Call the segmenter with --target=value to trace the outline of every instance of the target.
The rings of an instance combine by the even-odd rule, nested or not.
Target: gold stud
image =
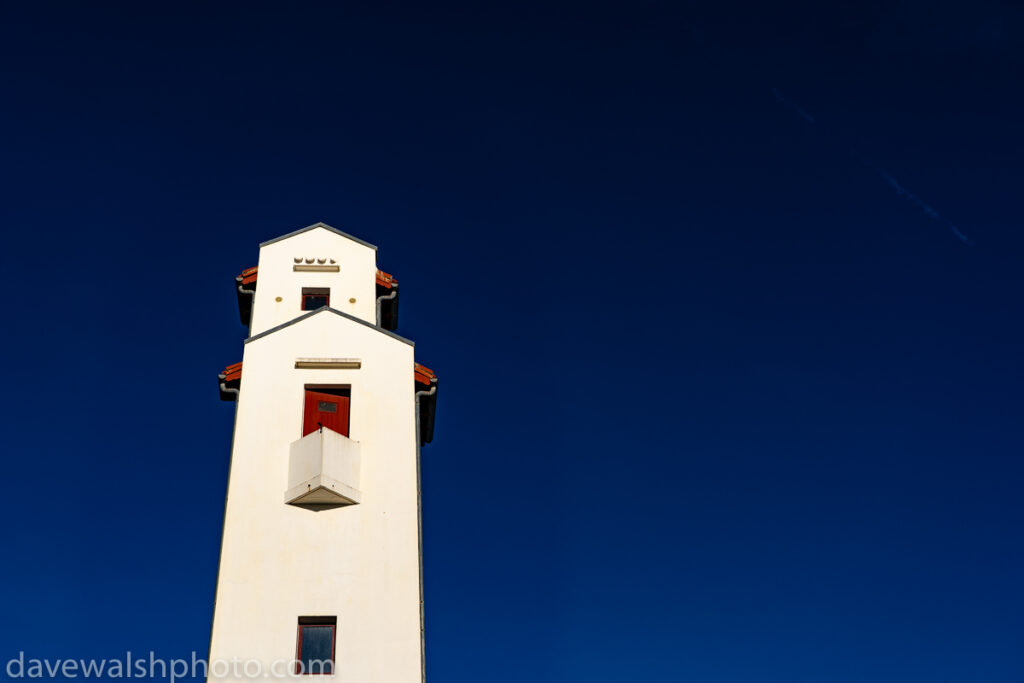
[[[349,301],[349,303],[356,303],[356,298],[350,298]]]

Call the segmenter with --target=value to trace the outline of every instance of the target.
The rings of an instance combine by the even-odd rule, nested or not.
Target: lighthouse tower
[[[432,439],[438,380],[431,371],[415,362],[413,342],[395,334],[398,316],[398,282],[376,266],[376,247],[320,222],[260,245],[258,266],[243,272],[236,280],[241,319],[249,328],[241,362],[227,367],[218,377],[222,399],[237,402],[208,672],[210,681],[271,677],[310,675],[346,683],[417,683],[424,677],[419,448]]]

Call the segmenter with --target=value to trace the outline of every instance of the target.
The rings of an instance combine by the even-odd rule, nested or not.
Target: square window
[[[334,673],[336,617],[300,617],[298,625],[298,639],[296,659],[296,673],[307,675],[329,675]]]
[[[330,304],[330,292],[329,288],[302,288],[302,310],[307,311],[315,310]]]

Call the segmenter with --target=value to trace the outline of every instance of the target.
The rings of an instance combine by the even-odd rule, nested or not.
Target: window
[[[334,674],[336,617],[299,617],[298,622],[297,648],[296,659],[296,673],[308,675],[323,674]]]
[[[309,311],[330,305],[330,292],[329,288],[302,288],[302,310]]]
[[[344,436],[349,436],[350,389],[346,387],[336,387],[320,385],[306,385],[305,390],[302,437],[322,428],[326,428]]]

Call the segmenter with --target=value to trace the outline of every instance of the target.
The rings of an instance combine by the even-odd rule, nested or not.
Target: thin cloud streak
[[[812,124],[816,123],[815,118],[804,110],[801,106],[785,97],[777,88],[771,88],[772,92],[775,96],[777,101],[781,104],[793,110],[802,118],[806,121]]]
[[[967,245],[973,246],[972,241],[965,235],[950,221],[943,216],[924,201],[901,185],[894,177],[883,169],[873,165],[874,168],[883,179],[899,194],[906,197],[910,202],[917,206],[928,216],[947,225],[956,236]]]
[[[855,151],[851,149],[852,156],[875,172],[895,191],[920,209],[925,215],[946,225],[956,237],[969,246],[974,246],[973,242],[949,220],[919,197],[906,188],[891,174],[884,169],[864,158]],[[778,89],[774,87],[770,89],[778,103],[792,110],[808,123],[813,124],[817,123],[816,119],[808,113],[797,103],[784,96]]]

